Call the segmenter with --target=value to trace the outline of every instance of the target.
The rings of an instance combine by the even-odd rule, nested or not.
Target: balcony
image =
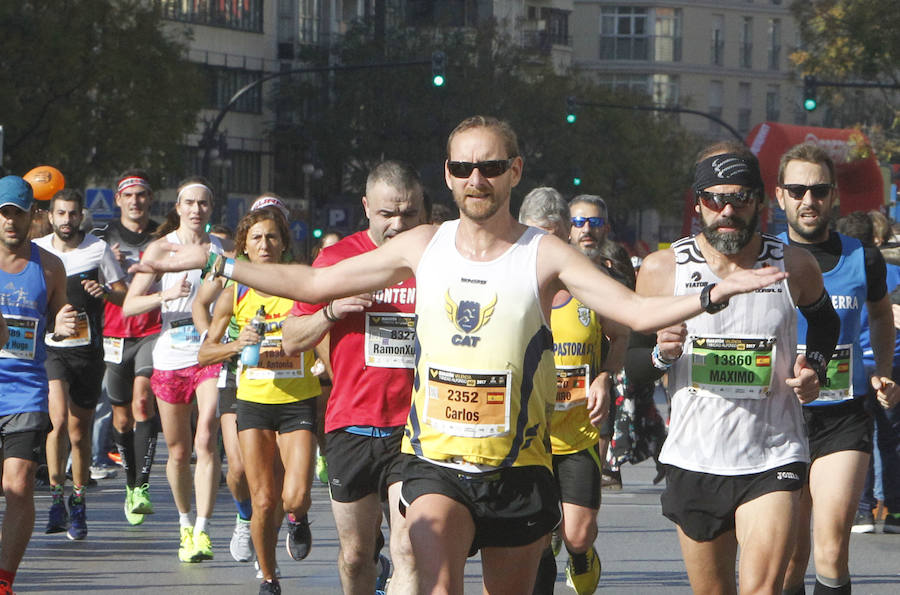
[[[753,45],[752,43],[741,43],[739,50],[739,63],[741,68],[748,69],[752,69]]]
[[[549,55],[554,45],[558,45],[571,47],[571,39],[568,35],[554,34],[545,30],[522,31],[522,47],[527,50],[535,51],[543,55]]]

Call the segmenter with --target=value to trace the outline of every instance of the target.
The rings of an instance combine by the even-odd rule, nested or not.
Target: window
[[[208,106],[217,109],[221,109],[228,103],[235,93],[246,85],[260,78],[261,73],[242,69],[238,69],[208,66],[211,82]],[[232,111],[258,114],[262,113],[262,93],[261,86],[257,86],[244,93],[232,108]]]
[[[163,18],[178,21],[211,26],[216,26],[258,33],[263,33],[263,0],[159,0]]]
[[[653,74],[653,92],[652,96],[654,104],[662,106],[670,106],[677,105],[679,101],[679,81],[677,75],[659,74]]]
[[[228,157],[231,161],[231,166],[228,179],[228,190],[235,193],[256,194],[261,191],[261,154],[257,152],[229,150]]]
[[[655,12],[655,33],[654,60],[664,62],[681,62],[682,44],[682,18],[681,9],[657,8]]]
[[[752,93],[751,84],[746,82],[740,82],[738,89],[738,124],[737,129],[741,134],[745,134],[749,132],[752,112]]]
[[[598,79],[599,84],[613,91],[620,91],[650,96],[650,77],[647,75],[619,73],[600,76]]]
[[[712,21],[711,56],[710,60],[712,65],[722,66],[724,63],[724,15],[712,15]]]
[[[298,37],[299,43],[303,45],[315,45],[318,40],[317,30],[318,18],[316,11],[316,4],[315,0],[299,0],[297,3],[299,20]]]
[[[776,71],[780,70],[781,30],[781,23],[780,19],[770,19],[769,24],[768,70]]]
[[[649,59],[649,38],[647,25],[648,13],[647,8],[619,7],[601,8],[600,45],[600,60],[636,60],[645,61]]]
[[[771,121],[779,121],[780,117],[780,89],[778,85],[769,85],[766,96],[766,120]]]
[[[740,36],[740,46],[739,50],[740,60],[739,58],[740,67],[748,69],[752,68],[753,36],[753,17],[744,17],[742,21]]]
[[[724,86],[722,81],[714,80],[710,81],[708,103],[708,113],[712,116],[721,119],[723,110],[723,106]],[[713,120],[709,120],[709,132],[710,136],[716,136],[721,134],[721,126]]]

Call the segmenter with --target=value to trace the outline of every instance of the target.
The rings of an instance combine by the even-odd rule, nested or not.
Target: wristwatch
[[[700,297],[701,306],[707,313],[714,314],[726,308],[729,304],[729,300],[716,304],[712,303],[710,295],[712,290],[716,285],[716,283],[710,283],[705,286],[701,292]]]

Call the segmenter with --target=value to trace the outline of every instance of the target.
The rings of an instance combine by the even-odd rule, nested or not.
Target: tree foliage
[[[197,85],[197,69],[184,58],[186,33],[161,20],[157,3],[138,0],[0,0],[0,105],[5,133],[4,169],[19,175],[40,164],[54,165],[66,175],[68,185],[78,187],[92,177],[108,177],[128,167],[141,166],[160,171],[181,169],[183,137],[194,129],[197,113],[202,104],[205,89]]]
[[[802,38],[802,47],[792,54],[791,58],[804,75],[814,75],[820,80],[846,82],[874,82],[900,84],[900,14],[895,0],[797,0],[792,7]],[[820,87],[819,94],[826,98],[832,125],[843,126],[857,125],[868,133],[883,157],[900,154],[900,92],[893,90],[863,91],[859,89]]]
[[[550,184],[568,196],[582,192],[600,194],[610,200],[612,211],[655,206],[670,212],[678,208],[677,199],[685,185],[696,143],[669,115],[581,107],[575,125],[566,124],[566,96],[575,95],[579,102],[648,103],[649,98],[614,96],[575,72],[556,73],[546,58],[515,45],[490,25],[473,30],[407,28],[388,31],[382,43],[374,40],[370,30],[362,25],[347,34],[337,57],[342,64],[423,60],[423,66],[307,76],[281,86],[282,109],[288,105],[304,111],[298,125],[274,131],[278,140],[297,143],[307,159],[319,160],[328,178],[331,194],[342,191],[361,192],[370,166],[385,158],[406,159],[418,167],[436,201],[451,201],[442,179],[446,137],[458,121],[475,114],[495,115],[509,121],[516,130],[525,164],[523,180],[514,192],[514,202],[534,187]],[[436,88],[431,85],[430,56],[438,48],[447,54],[446,85]],[[572,186],[572,177],[577,170],[583,181],[581,187]],[[327,57],[312,55],[313,62]]]

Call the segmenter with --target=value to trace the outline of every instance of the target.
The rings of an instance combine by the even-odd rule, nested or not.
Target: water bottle
[[[257,343],[243,347],[241,354],[241,364],[245,367],[254,367],[258,365],[260,356],[260,348],[265,332],[265,311],[264,306],[260,306],[256,314],[251,320],[249,324],[256,330],[260,337]]]

